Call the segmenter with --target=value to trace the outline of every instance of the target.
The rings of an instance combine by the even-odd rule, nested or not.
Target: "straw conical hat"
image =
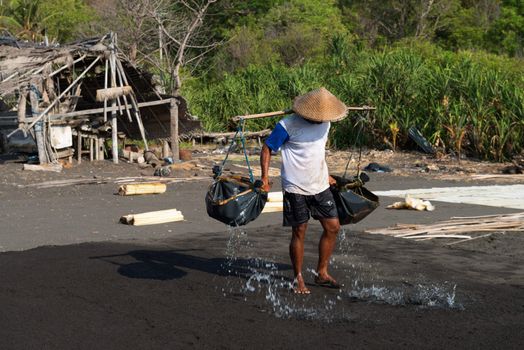
[[[303,95],[296,97],[293,103],[293,111],[304,118],[313,121],[318,122],[339,121],[346,117],[348,110],[345,104],[325,88],[323,87],[311,91]]]

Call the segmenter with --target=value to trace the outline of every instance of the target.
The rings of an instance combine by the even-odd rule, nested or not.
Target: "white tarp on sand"
[[[524,209],[524,184],[517,185],[504,185],[482,186],[454,187],[435,188],[423,189],[396,190],[388,191],[378,191],[373,193],[379,196],[394,197],[399,197],[403,198],[407,195],[413,197],[422,199],[454,203],[461,203],[499,207],[520,209]]]

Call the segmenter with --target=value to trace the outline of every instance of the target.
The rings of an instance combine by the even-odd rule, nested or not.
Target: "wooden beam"
[[[67,94],[84,76],[96,63],[100,60],[101,56],[99,56],[71,83],[49,106],[35,118],[33,118],[33,122],[25,129],[27,130],[31,129],[35,124],[45,116],[46,116],[49,111],[59,102],[61,98]],[[6,137],[10,137],[20,129],[16,129]]]
[[[62,119],[60,118],[79,117],[77,116],[84,117],[87,115],[100,114],[104,113],[104,108],[95,108],[97,109],[80,110],[66,113],[56,114],[50,114],[49,116],[51,120]],[[143,108],[158,105],[165,104],[169,104],[171,101],[171,99],[164,99],[158,100],[137,103],[138,108]],[[120,109],[117,107],[113,108],[108,106],[107,112],[117,111]],[[130,103],[123,108],[131,108],[133,107]]]
[[[47,154],[45,150],[44,127],[44,122],[41,120],[36,123],[35,132],[39,161],[40,164],[44,164],[48,163]],[[33,116],[37,116],[39,112],[38,99],[35,90],[31,89],[29,94],[30,98],[31,108]]]

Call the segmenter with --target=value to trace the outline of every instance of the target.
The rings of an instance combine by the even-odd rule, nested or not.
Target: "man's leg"
[[[334,249],[336,242],[336,237],[339,231],[340,227],[338,218],[326,218],[322,219],[319,219],[322,225],[324,230],[319,243],[319,259],[317,269],[318,276],[316,281],[327,281],[336,282],[334,278],[330,276],[328,272],[328,268],[329,260]]]
[[[304,243],[305,235],[307,228],[307,223],[303,223],[292,227],[292,236],[290,244],[289,249],[290,256],[293,267],[295,279],[298,286],[294,289],[295,293],[304,294],[309,294],[310,292],[308,288],[305,285],[304,279],[302,275],[302,269],[304,253]]]

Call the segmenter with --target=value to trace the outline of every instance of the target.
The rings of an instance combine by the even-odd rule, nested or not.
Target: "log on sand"
[[[156,183],[139,183],[127,184],[123,185],[118,188],[118,194],[122,196],[138,195],[149,194],[160,194],[166,192],[166,183],[154,182]]]
[[[49,164],[24,164],[23,166],[23,170],[26,171],[44,171],[61,172],[63,168],[61,164],[47,163]]]
[[[132,225],[137,226],[158,224],[172,222],[183,221],[184,217],[180,211],[175,209],[164,210],[137,214],[131,214],[120,217],[120,222],[124,224]]]

